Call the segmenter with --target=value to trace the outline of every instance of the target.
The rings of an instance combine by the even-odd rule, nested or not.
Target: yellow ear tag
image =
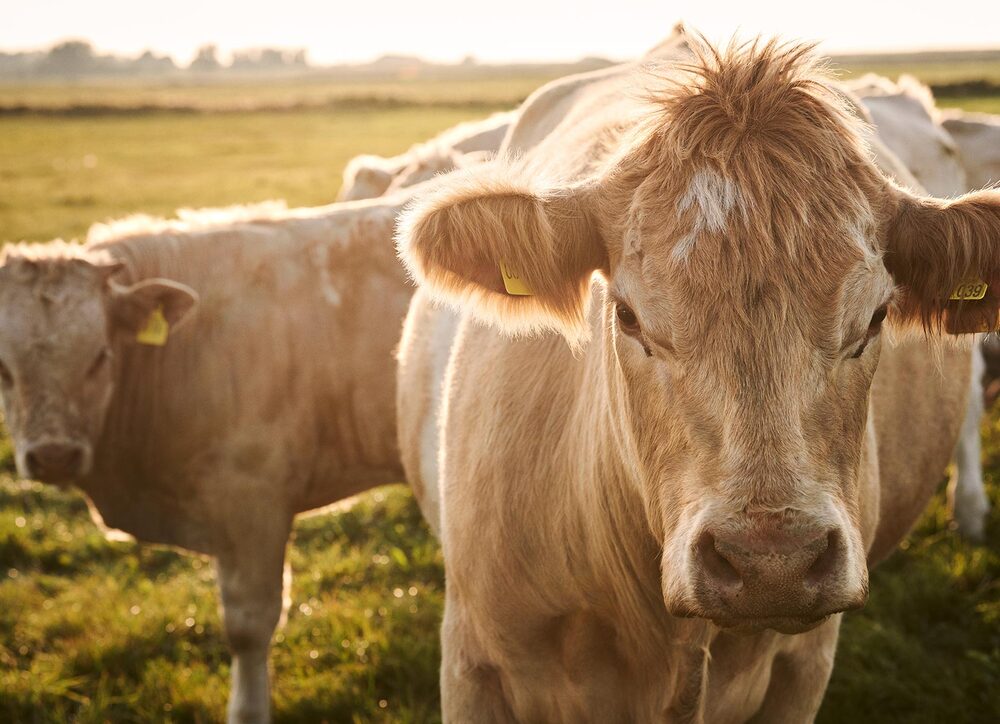
[[[949,299],[953,301],[977,301],[985,298],[988,288],[987,282],[977,279],[973,279],[961,283],[953,290]]]
[[[159,306],[151,312],[144,326],[136,335],[136,341],[141,344],[156,346],[164,346],[167,342],[169,331],[169,324],[164,316],[162,306]]]
[[[505,288],[509,295],[518,296],[531,296],[533,293],[526,283],[503,262],[504,261],[500,261],[500,268]]]

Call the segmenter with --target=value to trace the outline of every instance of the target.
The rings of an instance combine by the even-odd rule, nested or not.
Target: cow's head
[[[950,290],[970,275],[1000,282],[1000,191],[984,191],[950,202],[915,196],[891,183],[871,163],[859,122],[809,61],[806,50],[769,45],[716,54],[707,50],[689,75],[660,93],[645,122],[621,137],[620,151],[584,181],[540,188],[537,176],[521,166],[480,167],[448,179],[409,211],[400,230],[400,253],[418,280],[439,297],[454,299],[506,330],[553,327],[578,344],[595,328],[603,335],[606,393],[620,422],[613,442],[644,501],[651,529],[662,543],[662,587],[668,610],[733,626],[800,631],[831,613],[862,605],[867,593],[866,545],[873,532],[862,508],[864,471],[871,469],[868,409],[870,387],[882,346],[884,321],[937,331]],[[530,296],[507,295],[500,271],[501,262],[534,293]],[[592,315],[585,310],[594,288],[601,307]]]
[[[7,247],[0,262],[0,390],[7,427],[15,445],[17,466],[21,475],[48,482],[68,483],[90,472],[94,445],[101,432],[114,389],[116,354],[124,344],[136,344],[139,332],[147,331],[151,315],[159,311],[169,326],[179,322],[196,303],[196,294],[186,286],[163,279],[147,279],[126,287],[112,281],[112,275],[122,266],[103,255],[88,255],[72,246],[58,242],[48,245]]]

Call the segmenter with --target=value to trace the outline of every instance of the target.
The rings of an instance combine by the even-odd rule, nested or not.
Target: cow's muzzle
[[[686,614],[711,619],[721,626],[752,630],[769,628],[789,633],[799,632],[815,627],[833,613],[861,607],[867,598],[867,570],[863,561],[852,561],[844,530],[837,526],[793,516],[775,514],[747,516],[736,523],[729,521],[717,526],[706,525],[694,537],[690,552],[693,600]]]
[[[90,463],[90,455],[88,446],[72,441],[48,441],[33,445],[25,450],[23,458],[23,473],[27,477],[48,483],[63,483],[72,481],[86,474]]]

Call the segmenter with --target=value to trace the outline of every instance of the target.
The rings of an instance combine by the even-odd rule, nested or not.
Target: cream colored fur
[[[72,481],[88,496],[95,518],[109,528],[123,530],[142,541],[178,546],[216,558],[226,633],[234,659],[229,721],[258,722],[269,719],[267,654],[273,630],[288,608],[285,551],[294,515],[347,497],[372,486],[398,481],[402,473],[396,438],[394,347],[412,289],[394,255],[392,236],[396,216],[409,196],[291,211],[280,205],[183,213],[174,221],[138,217],[93,228],[88,245],[9,245],[0,264],[0,357],[4,372],[3,402],[20,469],[30,474],[24,454],[39,443],[73,444],[87,450],[85,469]],[[134,340],[153,308],[135,295],[156,291],[171,328],[165,347],[146,346]]]
[[[950,285],[973,270],[1000,282],[1000,196],[991,191],[946,203],[911,195],[883,177],[843,94],[812,67],[806,50],[769,45],[721,52],[703,48],[687,75],[688,56],[661,62],[654,78],[636,64],[558,82],[529,98],[503,149],[518,161],[481,167],[442,182],[408,209],[399,235],[400,254],[424,288],[412,303],[400,355],[400,438],[406,470],[434,526],[437,501],[448,577],[441,681],[445,721],[809,721],[816,715],[832,666],[840,615],[805,623],[770,618],[766,609],[741,620],[711,620],[690,580],[691,541],[705,520],[737,520],[749,511],[796,508],[839,527],[844,537],[838,580],[843,591],[864,591],[868,566],[890,553],[922,510],[949,458],[963,418],[970,363],[968,346],[932,347],[918,328],[938,329]],[[455,304],[461,316],[451,337],[440,406],[427,401],[446,336],[433,298]],[[518,270],[536,297],[507,298],[497,266],[501,259]],[[890,346],[869,320],[886,300],[899,342]],[[696,181],[708,169],[728,180],[738,193]],[[634,309],[638,327],[626,331],[619,308]],[[438,450],[429,450],[424,437],[428,424],[440,434]],[[828,604],[833,612],[859,603],[847,598]]]

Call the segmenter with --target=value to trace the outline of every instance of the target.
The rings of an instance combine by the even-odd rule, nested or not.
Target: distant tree
[[[278,70],[290,68],[303,68],[308,67],[305,50],[287,50],[270,48],[235,50],[230,68],[235,71],[245,72]]]
[[[259,51],[258,63],[260,67],[266,69],[283,67],[286,63],[285,55],[283,51],[277,49],[265,48]]]
[[[58,44],[52,47],[41,63],[41,71],[51,74],[64,75],[81,75],[93,71],[98,64],[98,59],[91,44],[81,40],[70,40]]]
[[[218,48],[213,44],[205,45],[198,49],[196,56],[189,67],[190,70],[200,72],[210,72],[220,70],[222,66],[218,59]]]
[[[45,54],[39,51],[11,53],[0,52],[0,76],[7,78],[15,78],[27,77],[36,72],[39,65],[45,58]]]
[[[171,57],[156,55],[152,50],[146,50],[141,56],[134,60],[131,64],[130,70],[135,73],[142,74],[155,74],[171,72],[176,69],[176,65]]]

